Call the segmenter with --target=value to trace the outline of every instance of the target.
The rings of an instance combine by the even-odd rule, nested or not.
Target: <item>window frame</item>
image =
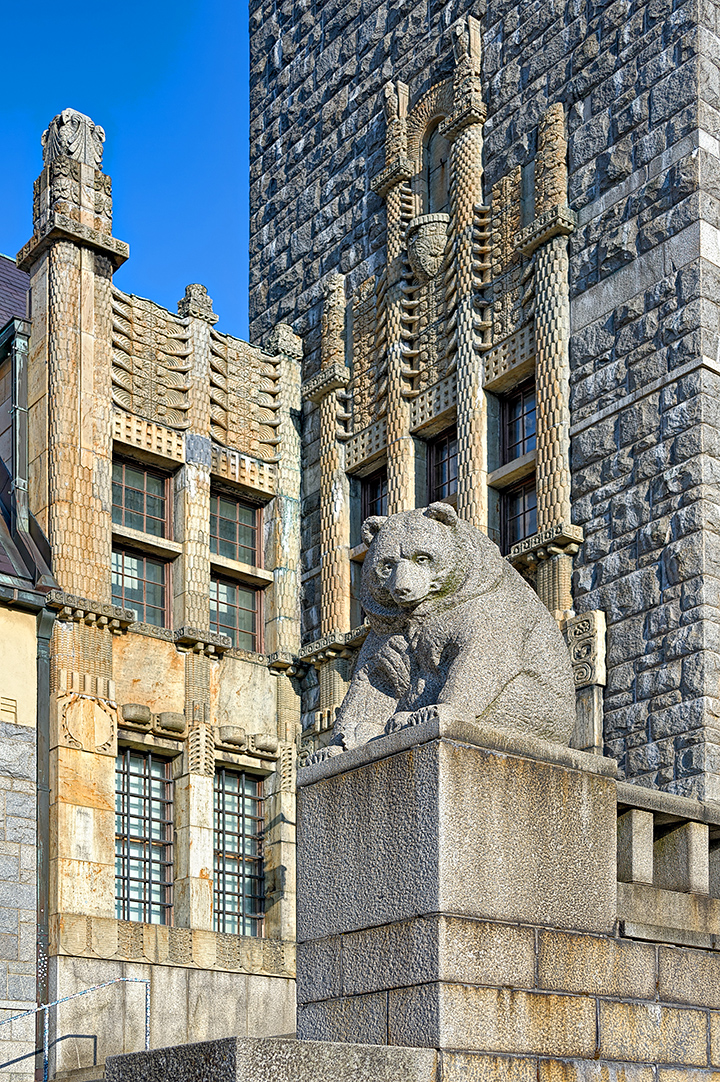
[[[428,504],[435,502],[447,502],[455,505],[457,500],[458,480],[458,474],[457,461],[458,457],[457,446],[458,435],[457,430],[457,424],[453,423],[428,442],[427,453],[427,494]],[[437,463],[437,451],[442,443],[449,443],[454,438],[456,446],[455,454],[447,456],[446,462],[455,462],[455,471],[454,478],[449,479],[448,486],[454,482],[455,488],[444,495],[437,495],[435,488],[435,475]]]
[[[248,499],[212,485],[210,495],[210,502],[208,540],[211,563],[215,556],[220,560],[229,560],[247,567],[263,568],[263,547],[262,543],[263,527],[263,506],[255,503]],[[218,534],[212,534],[213,501],[223,499],[253,511],[255,524],[252,528],[255,536],[254,558],[251,563],[237,557],[237,549],[248,547],[235,544],[236,554],[233,558],[213,550],[213,540],[217,539],[218,546],[221,539]],[[218,504],[217,520],[220,518]]]
[[[173,530],[172,507],[173,503],[171,486],[172,474],[159,468],[122,455],[113,455],[112,462],[112,470],[114,475],[115,466],[121,466],[123,470],[123,480],[122,485],[124,494],[127,487],[125,483],[125,471],[127,467],[140,471],[163,481],[163,498],[165,505],[165,517],[161,520],[151,516],[156,521],[163,521],[164,532],[160,534],[154,534],[145,529],[139,530],[125,521],[127,510],[124,503],[120,509],[122,513],[122,521],[116,521],[114,515],[115,508],[120,507],[111,496],[111,516],[112,526],[120,530],[132,530],[142,533],[158,542],[172,540]],[[145,527],[147,524],[148,513],[144,510],[142,514]],[[116,483],[113,475],[111,482],[111,489]],[[147,497],[147,488],[142,491]],[[140,512],[129,512],[136,515]]]
[[[113,565],[113,557],[117,554],[123,555],[123,561],[126,556],[144,561],[148,560],[163,567],[163,624],[153,624],[144,619],[138,619],[136,622],[155,627],[171,628],[172,570],[172,561],[150,553],[145,552],[130,545],[126,545],[118,541],[114,541],[111,550],[111,602],[123,608],[137,609],[135,604],[123,597],[121,601],[117,601],[114,595],[113,583],[112,579],[115,573]],[[146,613],[147,605],[143,600],[143,617]],[[143,573],[143,584],[147,583],[147,579]],[[124,577],[124,561],[123,563],[123,579]],[[154,609],[159,606],[150,606]]]
[[[537,531],[537,494],[536,475],[533,473],[518,482],[502,490],[500,494],[501,506],[500,520],[501,532],[501,551],[503,555],[508,555],[513,546],[526,538],[534,535]],[[510,518],[519,516],[509,516],[509,500],[517,493],[524,490],[530,490],[531,487],[535,494],[535,513],[536,521],[535,530],[524,534],[510,543]],[[524,509],[523,516],[527,515],[528,511]]]
[[[262,653],[264,646],[264,588],[236,578],[230,575],[217,572],[211,568],[210,583],[210,591],[215,583],[246,590],[252,593],[256,599],[255,618],[255,645],[249,652]],[[221,634],[228,634],[220,625],[218,621],[213,622],[209,610],[208,615],[210,631]],[[247,650],[251,648],[238,645],[232,635],[233,641],[233,648]],[[208,600],[212,604],[213,598],[211,592]],[[233,606],[237,609],[241,606]]]
[[[264,850],[265,815],[264,802],[264,780],[262,776],[234,768],[229,768],[220,763],[216,765],[213,782],[213,930],[219,933],[249,935],[260,938],[264,936],[265,901]],[[237,817],[239,829],[233,834],[242,843],[234,851],[220,842],[228,837],[224,819],[229,814],[224,806],[227,793],[225,782],[228,775],[239,779]],[[240,908],[236,913],[229,912],[224,901],[229,895],[241,899],[258,899],[257,915],[246,916]],[[235,874],[219,867],[221,860],[224,866],[229,854],[234,856],[242,870]],[[256,842],[257,852],[255,858],[246,858],[244,841],[249,838]],[[243,784],[246,778],[256,783],[256,795],[248,798],[243,789]],[[227,887],[227,876],[236,879],[243,893],[228,892]],[[246,798],[254,801],[258,814],[254,816],[246,815],[244,805]],[[248,881],[258,884],[258,894],[246,894],[244,887]],[[247,834],[246,827],[247,820],[253,820],[258,827],[253,834]],[[228,930],[227,924],[235,916],[239,931]],[[245,869],[247,863],[252,863],[258,872],[246,874]],[[254,926],[252,931],[246,931],[246,922],[251,922]],[[222,828],[219,821],[221,814],[223,818]],[[222,796],[222,807],[218,798]]]
[[[515,386],[510,393],[503,395],[500,401],[500,457],[502,467],[528,454],[537,450],[537,396],[535,379],[532,377]],[[529,415],[529,411],[523,411],[521,414],[523,434],[519,446],[523,448],[519,453],[512,453],[510,449],[509,428],[511,421],[509,414],[510,408],[513,403],[524,399],[532,388],[535,401],[533,412],[535,416],[535,431],[529,437],[525,431],[525,418]],[[532,447],[526,447],[531,437],[534,441]]]
[[[174,814],[174,783],[171,758],[157,755],[151,750],[120,746],[115,761],[115,919],[168,926],[173,924],[175,837]],[[150,802],[150,815],[130,816],[130,798],[137,795],[130,792],[130,780],[132,776],[144,778],[142,801],[144,813]],[[147,780],[160,780],[165,782],[165,796],[159,799],[165,807],[165,817],[158,819],[152,816],[152,804],[157,798],[148,793]],[[132,879],[130,844],[141,844],[146,852],[149,846],[150,857],[133,858],[143,862],[146,873],[142,879]],[[163,901],[155,903],[149,895],[155,882],[152,876],[153,864],[165,869],[166,878],[160,881],[163,892]],[[129,819],[148,820],[151,829],[142,836],[130,834]],[[132,755],[143,759],[146,765],[142,774],[132,774],[128,768]],[[156,842],[152,839],[152,825],[155,821],[164,825],[167,837]],[[143,899],[133,899],[130,895],[131,882],[143,884]],[[165,764],[165,776],[161,779],[153,779],[152,770],[153,762]],[[139,922],[130,915],[131,903],[142,907],[143,919]],[[164,858],[157,861],[152,860],[153,849],[163,849]],[[162,920],[153,920],[152,909],[161,909]],[[125,811],[119,804],[119,796],[125,800]],[[125,827],[125,831],[117,829],[119,819]],[[118,789],[118,778],[122,778],[122,787]],[[123,885],[122,889],[117,889],[120,881]],[[119,769],[120,759],[124,765]],[[118,851],[124,844],[124,851]]]
[[[387,464],[360,479],[361,488],[360,495],[362,521],[373,516],[385,517],[388,513],[388,475]],[[384,479],[384,490],[379,497],[370,498],[369,485],[378,482],[382,483]],[[384,500],[384,510],[373,509],[372,504],[378,502],[378,498],[381,504]]]

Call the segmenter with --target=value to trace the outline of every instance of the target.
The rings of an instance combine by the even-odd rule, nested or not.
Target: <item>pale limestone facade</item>
[[[112,236],[111,180],[102,172],[103,129],[72,109],[53,119],[43,138],[44,167],[35,187],[33,235],[17,259],[29,276],[31,303],[27,373],[27,496],[30,514],[48,538],[55,581],[44,600],[54,622],[50,647],[48,869],[37,890],[48,917],[40,926],[36,990],[34,957],[28,999],[46,1003],[123,976],[150,980],[152,1044],[237,1034],[280,1034],[294,1031],[294,768],[300,708],[291,667],[299,636],[299,440],[293,419],[299,407],[301,340],[281,324],[262,350],[214,329],[218,318],[203,286],[189,285],[176,314],[114,287],[112,273],[128,256],[127,245]],[[87,1066],[109,1054],[144,1047],[144,985],[120,983],[62,1005],[51,1015],[52,1071]],[[252,853],[253,885],[232,880],[242,897],[219,895],[239,854]],[[252,793],[228,827],[229,786]],[[262,817],[261,838],[245,840],[247,809]],[[238,831],[243,837],[220,842],[221,831]],[[17,680],[35,683],[17,667]]]

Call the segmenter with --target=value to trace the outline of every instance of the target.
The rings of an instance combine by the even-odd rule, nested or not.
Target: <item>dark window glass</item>
[[[510,462],[536,448],[536,396],[534,382],[529,382],[518,388],[516,392],[504,399],[502,404],[503,422],[503,444],[502,453],[503,463]]]
[[[123,549],[114,548],[112,554],[112,603],[119,606],[134,609],[137,621],[161,627],[166,626],[166,563],[162,561]]]
[[[211,495],[210,508],[210,546],[211,552],[232,560],[255,566],[259,564],[257,539],[258,531],[258,512],[256,508],[234,499],[219,495]]]
[[[427,205],[426,209],[428,213],[449,213],[449,158],[450,150],[449,143],[436,126],[427,140],[425,148],[425,181],[427,188]]]
[[[513,545],[525,538],[534,535],[537,531],[537,506],[535,478],[502,493],[503,515],[503,552],[508,553]]]
[[[263,816],[261,779],[244,773],[218,768],[215,773],[214,796],[214,928],[220,932],[257,936],[262,934],[264,892],[262,850]]]
[[[453,428],[444,433],[429,445],[429,502],[443,500],[457,492],[457,430]]]
[[[386,516],[388,512],[388,488],[387,469],[383,468],[362,480],[361,494],[362,516],[363,520],[371,516]]]
[[[210,585],[210,626],[212,630],[230,636],[234,646],[253,651],[260,651],[259,630],[259,604],[260,592],[252,587],[236,583],[213,576]]]
[[[173,798],[170,760],[158,758],[147,752],[124,749],[116,757],[116,816],[115,839],[116,885],[116,915],[118,919],[158,924],[171,924],[173,871]]]
[[[113,465],[112,500],[112,522],[159,537],[167,537],[167,476],[147,469],[139,465],[115,461]]]

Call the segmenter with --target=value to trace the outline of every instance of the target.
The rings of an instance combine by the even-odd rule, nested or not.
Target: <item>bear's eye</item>
[[[419,564],[426,564],[431,562],[433,558],[429,555],[420,553],[415,556],[415,562]]]

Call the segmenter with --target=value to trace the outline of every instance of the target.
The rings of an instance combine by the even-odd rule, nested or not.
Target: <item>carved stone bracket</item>
[[[549,527],[530,537],[522,540],[512,547],[507,558],[514,565],[531,565],[561,553],[574,556],[584,539],[584,534],[582,528],[576,525],[568,524],[558,524]]]
[[[412,166],[408,158],[400,157],[387,165],[371,182],[372,190],[381,197],[384,198],[392,188],[404,181],[409,180],[413,174]]]
[[[335,363],[323,368],[303,384],[301,391],[302,398],[316,403],[320,402],[332,391],[346,388],[351,378],[350,370],[343,364]]]
[[[570,618],[565,623],[564,632],[571,658],[575,685],[577,689],[593,685],[605,685],[607,681],[606,662],[606,616],[602,610],[591,610]]]
[[[210,657],[214,656],[219,657],[232,647],[232,641],[228,636],[189,627],[184,627],[177,630],[175,634],[175,640],[178,646],[191,650],[196,653],[201,653]]]
[[[447,118],[440,124],[439,129],[442,135],[451,142],[463,131],[472,125],[478,124],[484,125],[487,115],[487,110],[479,94],[473,93],[468,102],[464,107]]]
[[[538,217],[528,226],[519,233],[516,238],[516,247],[528,258],[538,247],[557,235],[570,235],[577,226],[577,214],[567,206],[555,206]]]
[[[346,633],[337,632],[324,636],[298,651],[297,660],[317,667],[325,661],[342,655],[346,652],[360,647],[364,641],[369,631],[369,625],[365,624]]]
[[[82,622],[108,628],[113,634],[118,634],[134,622],[134,610],[102,604],[59,590],[51,590],[47,596],[46,606],[57,612],[57,618],[62,621]]]

